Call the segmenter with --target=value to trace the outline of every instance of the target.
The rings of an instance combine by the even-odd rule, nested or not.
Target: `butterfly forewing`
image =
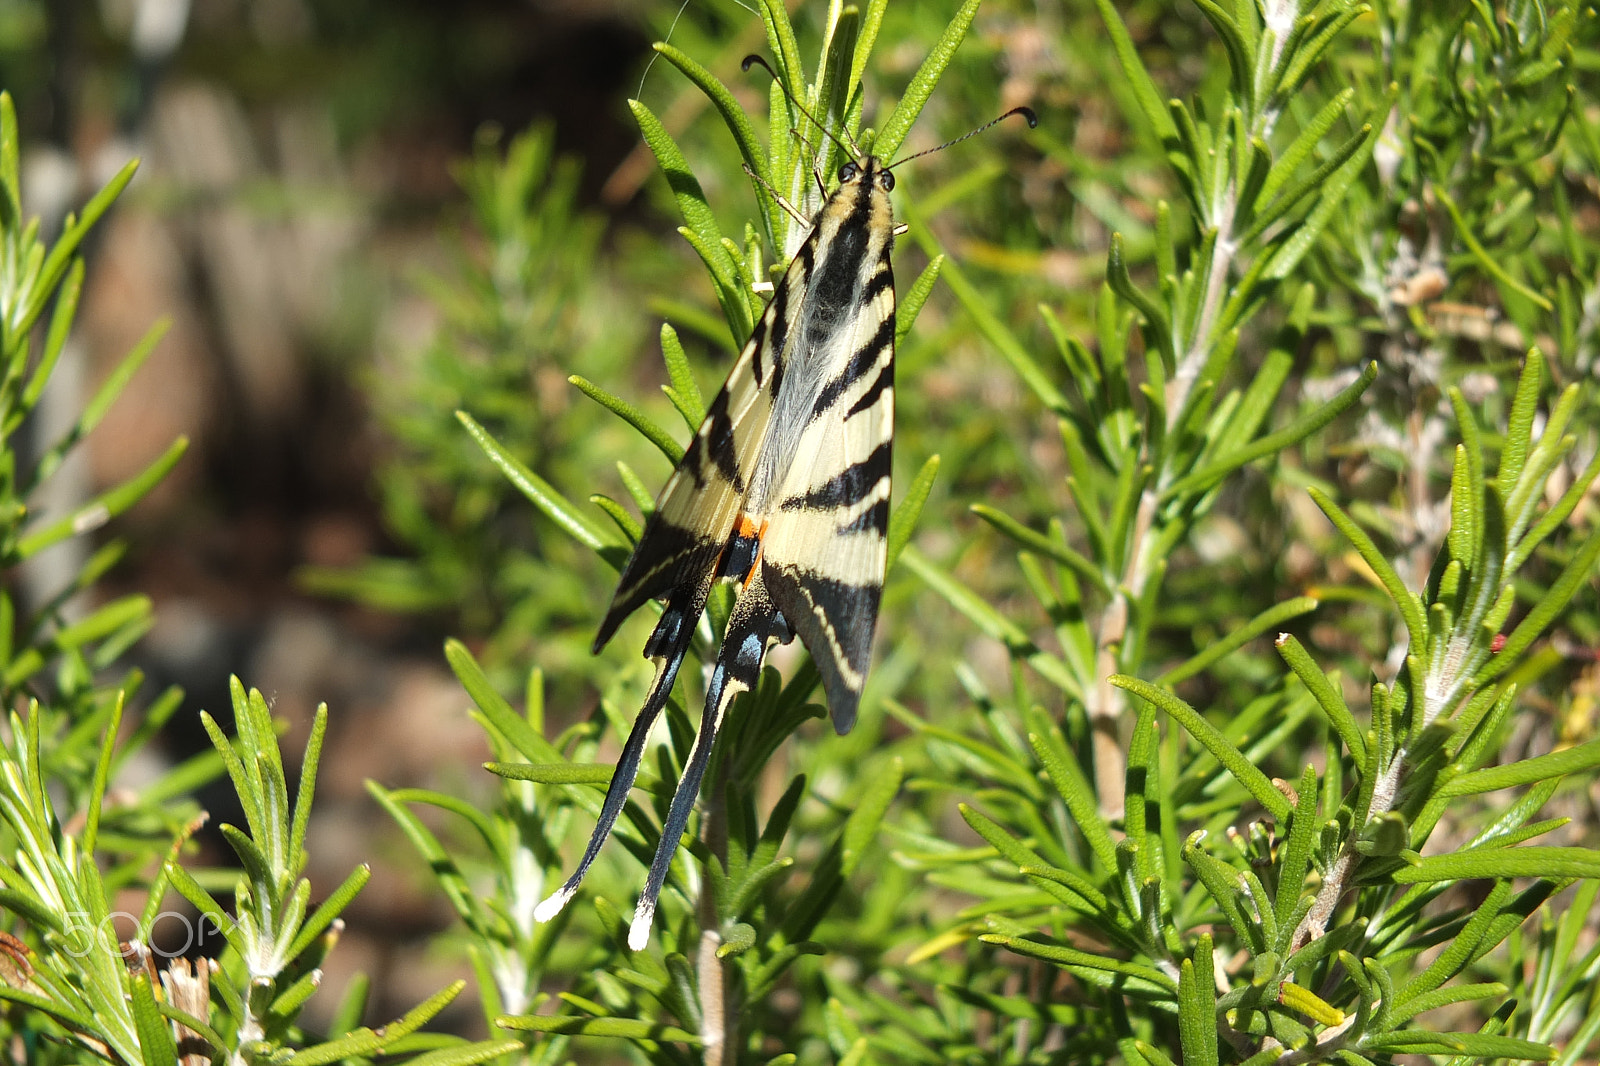
[[[713,581],[716,564],[741,511],[773,412],[773,383],[782,379],[785,305],[791,288],[805,288],[793,264],[715,398],[689,446],[663,490],[626,567],[595,641],[595,650],[604,646],[624,619],[645,602],[664,597],[685,582]]]

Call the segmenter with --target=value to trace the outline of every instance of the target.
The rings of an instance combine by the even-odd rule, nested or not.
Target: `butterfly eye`
[[[859,168],[857,164],[853,162],[848,162],[843,164],[838,172],[838,178],[841,183],[848,183],[855,179],[859,172]]]
[[[885,192],[892,191],[895,185],[895,179],[893,173],[887,170],[881,170],[878,176],[879,183]]]

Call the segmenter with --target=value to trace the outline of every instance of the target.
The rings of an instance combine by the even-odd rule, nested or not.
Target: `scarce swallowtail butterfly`
[[[597,653],[632,612],[653,598],[666,602],[643,653],[657,665],[654,679],[618,760],[596,826],[575,873],[534,910],[537,921],[549,921],[572,898],[619,816],[637,775],[650,729],[667,701],[715,581],[730,578],[740,586],[709,682],[701,724],[671,804],[628,937],[634,951],[646,945],[660,892],[691,812],[719,729],[734,698],[755,686],[769,645],[800,636],[820,674],[835,728],[840,735],[852,729],[866,676],[885,569],[893,430],[895,307],[891,249],[896,230],[889,195],[895,183],[890,165],[840,144],[852,158],[838,172],[839,185],[828,197],[647,520],[593,644]],[[972,132],[1018,114],[1036,126],[1033,111],[1020,107]],[[758,55],[743,62],[768,67]]]

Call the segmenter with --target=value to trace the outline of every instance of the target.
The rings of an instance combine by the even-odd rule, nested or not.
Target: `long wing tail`
[[[647,944],[660,892],[699,792],[701,783],[718,732],[735,697],[756,685],[777,614],[762,581],[760,564],[756,564],[749,584],[742,590],[731,614],[708,690],[705,710],[682,777],[674,794],[644,890],[637,905],[629,933],[629,947],[641,951]]]
[[[705,594],[693,591],[670,599],[655,630],[646,645],[645,654],[658,662],[656,675],[616,765],[598,821],[577,869],[561,888],[541,902],[534,911],[534,920],[543,923],[556,916],[572,898],[612,830],[636,778],[649,732],[672,691],[680,666],[691,644],[699,614],[704,609]]]

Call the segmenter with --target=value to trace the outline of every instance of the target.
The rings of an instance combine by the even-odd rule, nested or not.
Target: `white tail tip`
[[[652,926],[655,906],[651,903],[641,900],[629,930],[628,940],[629,948],[634,951],[641,951],[647,946]]]
[[[541,924],[547,922],[559,914],[572,897],[573,893],[563,888],[542,901],[534,910],[533,915],[535,921]]]

